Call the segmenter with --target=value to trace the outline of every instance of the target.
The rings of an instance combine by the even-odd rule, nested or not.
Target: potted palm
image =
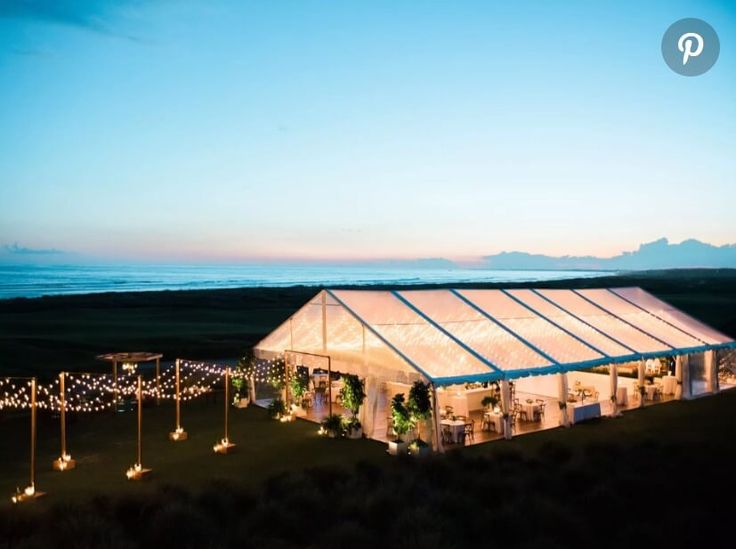
[[[423,424],[429,433],[428,422],[432,416],[432,406],[429,385],[417,380],[412,386],[409,392],[409,397],[406,405],[410,419],[410,425],[416,427],[417,431],[417,439],[410,444],[409,449],[411,454],[420,456],[430,453],[431,449],[421,437]]]
[[[344,424],[348,438],[354,439],[361,438],[363,433],[361,424],[357,417],[360,408],[366,396],[365,391],[365,383],[358,376],[348,374],[343,376],[344,385],[340,392],[342,405],[350,411],[352,417],[345,419]]]
[[[388,454],[395,455],[406,454],[408,447],[408,443],[403,440],[402,436],[408,432],[411,426],[411,420],[408,409],[405,404],[405,398],[403,393],[399,393],[394,396],[391,402],[391,416],[394,430],[397,435],[396,441],[388,441]]]

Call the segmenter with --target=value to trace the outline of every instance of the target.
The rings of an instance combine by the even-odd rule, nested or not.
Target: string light
[[[90,413],[105,411],[113,408],[115,392],[121,398],[132,398],[137,392],[135,369],[124,370],[115,383],[112,374],[88,373],[66,373],[65,408],[67,412]],[[182,402],[192,400],[214,391],[215,386],[223,376],[225,367],[201,362],[181,361],[180,374],[180,398]],[[0,379],[0,411],[5,409],[22,410],[31,408],[30,381],[17,378],[5,377]],[[156,379],[147,380],[142,382],[142,393],[144,398],[176,399],[174,366],[162,371],[157,389]],[[37,384],[37,408],[60,413],[59,380],[55,379],[47,384]],[[269,368],[259,378],[270,380],[275,377]],[[243,373],[237,371],[232,377],[243,377]]]

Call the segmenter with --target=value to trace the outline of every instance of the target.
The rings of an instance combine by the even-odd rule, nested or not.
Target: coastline
[[[0,375],[30,375],[47,376],[62,370],[103,370],[107,367],[93,358],[99,353],[138,350],[161,352],[169,360],[178,357],[194,359],[221,359],[238,357],[318,292],[323,286],[302,286],[284,287],[245,287],[229,289],[116,292],[6,299],[0,301]],[[639,286],[729,335],[736,335],[736,269],[690,269],[678,270],[631,272],[598,277],[511,283],[419,284],[399,285],[336,285],[331,287],[368,289],[407,288],[411,289],[524,287],[575,288],[616,286]]]

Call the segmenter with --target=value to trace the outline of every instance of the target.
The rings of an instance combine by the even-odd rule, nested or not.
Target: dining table
[[[484,413],[484,419],[492,426],[491,429],[492,430],[499,434],[504,434],[504,426],[503,415],[499,412],[494,412],[488,411]]]
[[[525,401],[520,404],[520,408],[524,413],[526,417],[526,421],[537,421],[540,417],[540,407],[539,403],[533,402],[529,402]]]
[[[655,400],[655,397],[658,386],[657,384],[648,384],[650,385],[645,385],[646,397],[646,399],[651,401]]]
[[[674,395],[675,393],[677,382],[677,378],[672,375],[666,375],[668,376],[663,376],[662,380],[663,394],[666,395]]]
[[[461,440],[461,436],[464,431],[466,422],[461,420],[444,419],[440,422],[443,427],[449,427],[452,435],[452,442],[457,443]]]

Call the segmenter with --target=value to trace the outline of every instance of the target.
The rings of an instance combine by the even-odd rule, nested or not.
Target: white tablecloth
[[[452,439],[456,444],[459,440],[459,434],[463,432],[465,427],[465,422],[456,420],[442,420],[440,424],[444,427],[446,426],[450,428],[452,432]]]
[[[617,387],[616,400],[617,398],[617,404],[621,406],[628,406],[628,394],[627,387],[623,386],[619,386],[621,387]]]
[[[676,377],[671,375],[663,376],[662,380],[663,390],[663,394],[668,395],[674,395],[675,393],[677,382]]]
[[[589,404],[567,403],[567,413],[571,424],[573,424],[591,419],[601,417],[600,402],[594,402]]]
[[[657,388],[657,385],[651,384],[645,386],[646,394],[646,399],[652,401],[654,400]]]
[[[540,411],[540,407],[538,403],[532,403],[522,402],[521,405],[521,410],[525,412],[527,421],[536,421],[537,416],[538,416]]]
[[[484,415],[487,421],[490,421],[492,428],[496,433],[503,434],[504,432],[504,425],[503,418],[502,414],[498,413],[490,412],[486,412]]]

